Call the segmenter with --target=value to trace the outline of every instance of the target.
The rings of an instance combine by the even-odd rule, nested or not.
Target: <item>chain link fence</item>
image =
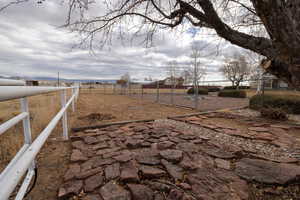
[[[100,84],[102,85],[97,85],[81,86],[81,93],[96,93],[110,95],[124,95],[140,100],[154,103],[158,103],[166,105],[177,106],[185,108],[194,109],[201,111],[215,110],[229,108],[243,107],[248,105],[248,99],[224,98],[218,97],[216,92],[211,92],[207,95],[187,94],[188,89],[192,87],[187,86],[185,87],[176,87],[157,85],[157,87],[151,88],[141,84],[132,84],[124,86],[115,84]]]
[[[194,86],[181,86],[163,85],[157,82],[151,84],[129,83],[124,85],[114,84],[86,84],[81,86],[81,92],[86,92],[116,95],[126,95],[133,98],[155,103],[158,103],[168,105],[177,106],[204,111],[235,108],[244,107],[249,106],[249,98],[254,95],[259,93],[262,94],[270,93],[283,94],[287,91],[294,92],[288,85],[275,78],[269,77],[264,77],[260,79],[242,81],[239,89],[246,89],[248,98],[241,98],[219,97],[217,92],[209,92],[208,95],[202,95],[197,93],[193,94],[188,94],[187,91]],[[223,89],[225,85],[230,86],[232,82],[225,80],[221,80],[217,81],[202,81],[199,86],[199,89],[206,88],[206,89],[215,88]]]

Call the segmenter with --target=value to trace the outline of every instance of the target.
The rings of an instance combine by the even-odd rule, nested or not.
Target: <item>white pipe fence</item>
[[[10,100],[14,99],[18,99],[24,97],[33,96],[35,95],[47,93],[57,91],[68,89],[68,87],[46,87],[28,86],[0,86],[1,87],[0,94],[0,101]]]
[[[26,173],[27,173],[19,190],[15,198],[17,200],[23,199],[30,184],[31,180],[35,174],[35,158],[46,141],[53,130],[61,119],[62,117],[63,133],[63,137],[66,141],[68,138],[67,111],[68,107],[72,104],[72,110],[75,111],[75,106],[74,104],[78,97],[79,93],[79,87],[47,87],[13,86],[2,86],[4,85],[8,85],[8,82],[3,81],[0,78],[0,102],[13,99],[20,99],[21,107],[21,113],[18,115],[0,125],[0,135],[21,121],[23,122],[24,140],[24,144],[15,156],[1,173],[0,176],[0,200],[5,200],[9,199],[11,195]],[[61,104],[62,108],[50,122],[47,126],[32,143],[31,137],[30,118],[27,97],[51,92],[54,91],[61,91]],[[67,102],[67,95],[66,90],[71,88],[72,94]],[[18,85],[22,83],[16,80],[15,84],[10,82],[11,85]]]
[[[1,77],[0,82],[0,86],[22,86],[26,85],[25,81],[21,80],[6,79],[2,79]]]

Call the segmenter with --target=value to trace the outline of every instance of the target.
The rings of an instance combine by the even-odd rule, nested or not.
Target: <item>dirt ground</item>
[[[145,119],[158,119],[170,116],[193,113],[193,110],[180,108],[176,108],[142,101],[138,99],[133,99],[127,96],[115,95],[117,96],[99,94],[83,93],[78,100],[75,113],[69,112],[70,128],[117,121]],[[59,124],[50,137],[38,156],[37,162],[38,168],[38,179],[35,187],[26,199],[31,200],[42,200],[46,199],[48,200],[57,199],[57,191],[63,180],[62,179],[63,175],[67,169],[69,162],[69,158],[71,151],[70,141],[65,142],[61,140],[61,127]],[[101,121],[93,120],[87,120],[89,115],[94,113],[109,115],[114,118]]]
[[[246,98],[236,98],[220,97],[216,96],[216,93],[211,93],[208,95],[201,95],[199,96],[198,105],[198,111],[209,111],[223,109],[234,108],[238,108],[245,107],[249,105],[249,100]],[[193,108],[195,107],[194,98],[192,95],[180,94],[176,93],[178,94],[174,94],[173,101],[174,105],[182,106],[186,107]],[[172,104],[172,96],[169,92],[169,94],[164,93],[159,95],[159,102],[161,103],[168,104]],[[157,98],[156,94],[144,94],[142,98],[151,102],[155,102]],[[137,98],[137,99],[142,97],[141,96],[137,94],[138,95],[132,95],[132,97]]]
[[[127,96],[121,95],[116,95],[90,94],[83,94],[78,105],[79,109],[76,113],[78,117],[82,117],[86,116],[91,113],[95,113],[110,114],[116,118],[107,120],[104,122],[121,121],[126,120],[149,119],[153,119],[164,118],[168,116],[185,114],[188,113],[193,113],[194,111],[190,109],[186,109],[182,108],[179,109],[172,107],[161,105],[145,101],[141,101],[141,99],[134,99]],[[77,126],[81,126],[91,123],[88,121],[84,120],[79,120],[76,124]]]

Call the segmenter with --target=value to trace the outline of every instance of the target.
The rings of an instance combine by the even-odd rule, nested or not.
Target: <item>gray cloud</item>
[[[136,42],[129,46],[122,46],[119,39],[115,39],[112,46],[109,46],[103,49],[95,49],[95,54],[90,53],[88,49],[80,48],[72,48],[78,41],[78,36],[66,30],[57,27],[64,23],[66,12],[66,7],[53,1],[48,1],[41,5],[35,3],[35,1],[31,1],[21,5],[13,6],[0,13],[0,38],[1,42],[0,51],[0,75],[23,76],[46,76],[55,77],[58,71],[65,78],[102,79],[116,79],[128,71],[135,78],[142,79],[149,76],[156,78],[162,78],[166,76],[165,67],[165,63],[171,60],[176,60],[183,66],[189,66],[189,57],[191,50],[190,44],[194,40],[198,40],[199,46],[205,46],[209,43],[211,43],[204,51],[201,61],[207,67],[210,78],[220,77],[218,70],[225,57],[229,56],[234,51],[240,51],[240,48],[234,48],[228,43],[224,43],[225,51],[216,56],[212,55],[216,48],[217,43],[215,37],[211,36],[200,35],[196,38],[191,38],[191,34],[185,33],[179,37],[169,32],[163,32],[159,37],[155,38],[155,47],[147,49],[140,45]],[[0,3],[0,7],[5,4],[5,0],[4,3]],[[94,10],[94,13],[99,12]]]

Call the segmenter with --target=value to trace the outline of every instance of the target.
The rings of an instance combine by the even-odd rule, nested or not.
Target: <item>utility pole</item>
[[[159,102],[159,79],[157,79],[157,85],[156,83],[157,89],[157,90],[156,93],[157,91],[156,102]]]
[[[57,85],[59,88],[60,84],[60,80],[59,73],[58,71],[57,81]]]

